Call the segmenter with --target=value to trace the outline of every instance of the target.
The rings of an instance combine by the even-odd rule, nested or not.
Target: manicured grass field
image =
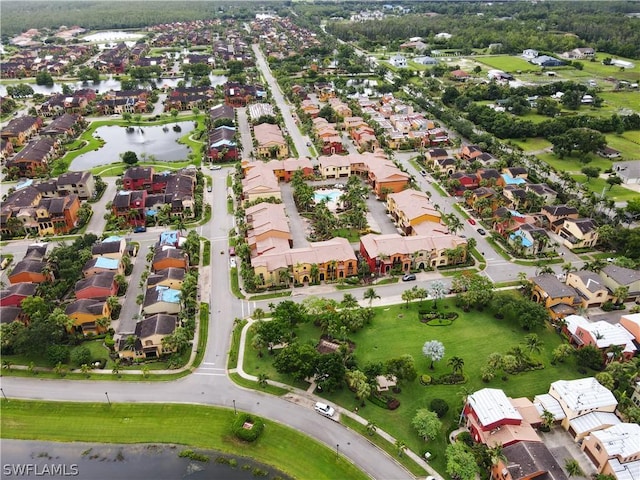
[[[637,82],[640,74],[640,62],[633,60],[608,54],[600,51],[597,56],[597,60],[593,62],[589,61],[582,61],[583,67],[583,71],[602,78],[613,77],[617,79]],[[621,70],[620,67],[613,65],[606,65],[602,64],[602,60],[607,57],[628,61],[630,61],[634,64],[634,68]]]
[[[540,71],[540,67],[534,65],[519,57],[504,55],[498,56],[490,56],[474,57],[475,61],[482,63],[494,69],[498,69],[508,73],[514,73],[518,71]]]
[[[616,91],[600,92],[598,95],[604,99],[605,103],[611,105],[616,111],[620,109],[631,109],[637,113],[640,112],[640,90],[627,90],[625,91]],[[640,79],[640,72],[638,76]]]
[[[594,154],[590,154],[586,155],[591,159],[587,164],[580,161],[581,155],[576,153],[570,157],[565,156],[562,160],[553,153],[544,153],[536,155],[559,172],[574,172],[579,173],[584,166],[592,166],[600,168],[602,172],[612,166],[612,161]]]
[[[618,201],[627,201],[636,198],[640,195],[639,193],[621,186],[617,185],[610,189],[604,178],[593,178],[586,184],[589,189],[597,195],[601,195],[604,190],[605,197]],[[585,183],[587,179],[585,175],[581,174],[571,175],[578,183]]]
[[[519,146],[525,152],[537,151],[542,150],[548,148],[552,146],[551,142],[545,139],[540,137],[534,138],[528,138],[524,141],[520,140],[511,140],[511,142]]]
[[[499,376],[487,384],[480,380],[480,370],[485,365],[488,355],[494,352],[506,353],[510,348],[522,343],[526,332],[517,326],[496,319],[486,311],[465,313],[455,308],[451,299],[439,302],[440,309],[459,312],[460,316],[451,326],[429,326],[420,322],[418,316],[419,302],[412,303],[408,310],[402,305],[377,308],[375,317],[371,325],[348,337],[355,343],[354,356],[359,366],[372,362],[383,362],[403,354],[410,354],[414,357],[418,374],[437,376],[452,372],[446,361],[455,356],[463,357],[465,364],[464,371],[468,381],[463,385],[421,385],[417,380],[401,385],[401,393],[395,395],[401,402],[400,408],[394,411],[383,409],[369,402],[363,408],[348,389],[328,394],[317,392],[329,401],[351,410],[359,406],[359,414],[402,441],[418,455],[428,451],[436,454],[429,463],[441,473],[445,472],[445,450],[448,433],[456,427],[463,400],[463,391],[471,392],[486,387],[501,388],[511,397],[527,396],[531,398],[536,394],[547,392],[550,383],[558,379],[571,379],[580,377],[572,360],[555,366],[550,365],[552,350],[563,341],[551,328],[543,328],[536,332],[544,343],[542,353],[532,355],[544,363],[545,369],[508,376],[505,382]],[[409,425],[417,409],[429,407],[430,400],[440,397],[449,403],[450,409],[444,418],[441,435],[435,440],[425,443]],[[266,353],[259,359],[256,352],[249,347],[245,351],[245,370],[251,374],[267,373],[271,379],[291,382],[291,378],[276,373],[271,364],[272,356]],[[445,359],[436,363],[434,371],[429,369],[429,362],[421,353],[423,342],[433,339],[441,341],[446,349]],[[300,342],[318,342],[319,330],[310,324],[300,326],[296,332]]]
[[[338,478],[367,479],[366,475],[341,456],[337,458],[334,451],[294,430],[265,419],[265,429],[261,437],[254,443],[246,443],[236,440],[231,431],[234,414],[232,410],[195,405],[157,404],[126,404],[42,402],[12,400],[8,402],[2,399],[2,437],[7,438],[70,442],[76,441],[110,443],[169,443],[214,450],[225,453],[248,457],[272,466],[295,478],[332,479]]]
[[[640,131],[626,131],[623,135],[607,134],[606,138],[608,146],[620,151],[622,155],[622,160],[640,159]]]

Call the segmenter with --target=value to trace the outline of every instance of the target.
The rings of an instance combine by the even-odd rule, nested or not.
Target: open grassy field
[[[606,138],[608,146],[620,151],[622,155],[622,160],[640,159],[640,131],[628,131],[621,135],[611,134],[607,134]]]
[[[593,62],[589,61],[580,61],[583,65],[583,71],[602,78],[611,77],[621,80],[636,82],[640,79],[640,62],[622,57],[612,55],[602,52],[598,52],[597,60]],[[602,60],[608,57],[632,62],[634,66],[633,68],[620,70],[620,67],[612,65],[603,65]]]
[[[255,443],[239,442],[232,434],[231,425],[235,416],[232,410],[195,405],[157,404],[123,404],[22,401],[12,399],[1,401],[2,417],[2,438],[29,439],[69,442],[76,441],[110,443],[170,443],[205,449],[211,449],[224,453],[247,457],[272,466],[295,478],[332,479],[338,478],[367,479],[366,475],[341,456],[337,457],[334,451],[294,430],[266,419],[264,433]]]
[[[612,161],[594,154],[589,154],[585,155],[591,160],[587,163],[580,162],[583,155],[575,153],[571,156],[560,159],[555,153],[548,153],[538,154],[537,157],[544,161],[559,172],[572,172],[579,173],[585,165],[592,166],[600,168],[602,172],[612,166]]]
[[[591,191],[600,196],[604,192],[605,196],[616,201],[626,201],[639,197],[640,193],[618,185],[614,186],[610,189],[604,178],[593,178],[586,185]],[[587,179],[586,175],[576,174],[571,176],[579,183],[585,183]]]
[[[532,397],[536,394],[547,392],[550,383],[558,379],[580,378],[572,359],[565,364],[551,365],[551,351],[561,343],[561,338],[549,327],[536,332],[544,343],[542,353],[532,355],[544,363],[545,369],[508,376],[506,382],[499,377],[486,384],[480,380],[480,370],[485,364],[488,355],[494,352],[506,353],[510,348],[522,343],[526,332],[518,327],[496,319],[486,311],[465,313],[455,308],[452,300],[440,301],[439,308],[460,313],[460,317],[450,326],[430,326],[420,322],[418,316],[419,302],[412,303],[408,310],[402,305],[377,308],[375,317],[371,325],[349,337],[355,344],[354,356],[359,366],[372,362],[383,362],[403,354],[410,354],[414,357],[418,374],[436,376],[451,373],[447,361],[454,356],[463,357],[465,364],[464,371],[468,381],[463,385],[421,385],[418,380],[401,385],[401,392],[394,395],[402,402],[399,409],[390,412],[369,402],[362,408],[350,390],[345,389],[332,393],[316,393],[326,397],[328,401],[352,410],[359,406],[359,414],[402,441],[414,452],[421,454],[428,451],[435,455],[429,463],[441,473],[445,471],[444,450],[446,446],[448,433],[456,427],[465,391],[474,391],[485,387],[502,388],[508,395]],[[417,436],[410,424],[417,409],[428,407],[433,398],[442,398],[451,406],[443,421],[443,428],[440,437],[427,443]],[[272,356],[266,354],[260,359],[254,349],[248,348],[245,355],[245,370],[251,374],[266,373],[271,378],[291,383],[291,379],[276,373],[271,364]],[[444,360],[436,363],[434,371],[429,369],[429,361],[420,353],[424,342],[433,339],[441,341],[447,349]],[[303,325],[296,330],[300,342],[318,342],[320,330],[311,325]]]
[[[498,69],[508,73],[514,73],[518,71],[540,71],[540,67],[536,66],[517,56],[501,55],[497,56],[489,56],[473,57],[474,60],[483,64],[493,69]]]
[[[511,140],[511,142],[519,146],[525,152],[537,151],[542,150],[548,148],[552,146],[551,142],[545,139],[540,137],[534,138],[529,138],[525,140]]]
[[[604,99],[606,105],[608,105],[617,110],[624,109],[631,109],[636,112],[640,112],[640,90],[622,90],[620,91],[616,91],[600,92],[598,95]]]

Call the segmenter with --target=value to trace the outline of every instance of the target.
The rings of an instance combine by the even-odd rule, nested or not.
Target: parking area
[[[565,466],[566,460],[573,459],[577,460],[581,468],[586,477],[573,477],[576,478],[589,478],[597,472],[593,464],[581,449],[579,444],[573,441],[569,433],[557,425],[549,432],[537,432],[542,440],[563,470]]]

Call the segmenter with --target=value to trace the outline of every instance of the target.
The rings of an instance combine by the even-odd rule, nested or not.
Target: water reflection
[[[86,88],[94,89],[99,93],[103,93],[110,90],[121,90],[121,82],[110,75],[108,79],[102,80],[98,83],[88,82],[84,83],[80,81],[76,82],[55,82],[53,86],[49,87],[30,83],[29,84],[36,94],[50,95],[56,93],[62,93],[63,88],[62,85],[66,84],[70,86],[72,90],[76,90]],[[183,81],[184,77],[159,78],[156,82],[157,88],[177,88],[178,82]],[[226,76],[209,74],[209,78],[212,86],[223,85],[227,80]],[[0,84],[0,96],[7,96],[7,86],[10,85],[14,86],[24,82],[17,81],[9,83]],[[138,88],[149,88],[149,84],[139,84]],[[187,81],[185,86],[191,86],[191,81]]]
[[[143,156],[154,156],[155,160],[169,162],[186,160],[190,150],[187,146],[177,143],[178,139],[194,130],[194,122],[173,122],[164,126],[134,126],[130,128],[119,126],[109,126],[99,127],[94,133],[94,137],[102,139],[105,143],[103,147],[98,150],[89,152],[79,156],[72,161],[69,169],[73,171],[87,170],[102,165],[119,162],[121,154],[127,151],[134,151],[140,159]],[[176,131],[175,125],[179,125],[180,131]]]

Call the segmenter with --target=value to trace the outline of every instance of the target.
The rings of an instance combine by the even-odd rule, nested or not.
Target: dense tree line
[[[640,20],[624,15],[635,10],[630,2],[563,2],[536,4],[525,4],[521,2],[507,2],[490,6],[476,2],[429,2],[412,4],[412,15],[388,16],[381,20],[356,23],[339,21],[330,23],[326,30],[346,41],[356,41],[366,49],[383,45],[394,51],[401,43],[414,36],[420,36],[437,48],[454,48],[469,52],[473,49],[486,48],[493,43],[501,43],[503,53],[519,53],[528,47],[550,52],[560,52],[583,46],[593,46],[596,50],[633,58],[640,58]],[[450,39],[436,39],[435,34],[445,31],[453,35]],[[426,12],[439,14],[425,16]],[[565,35],[572,32],[577,35]]]

